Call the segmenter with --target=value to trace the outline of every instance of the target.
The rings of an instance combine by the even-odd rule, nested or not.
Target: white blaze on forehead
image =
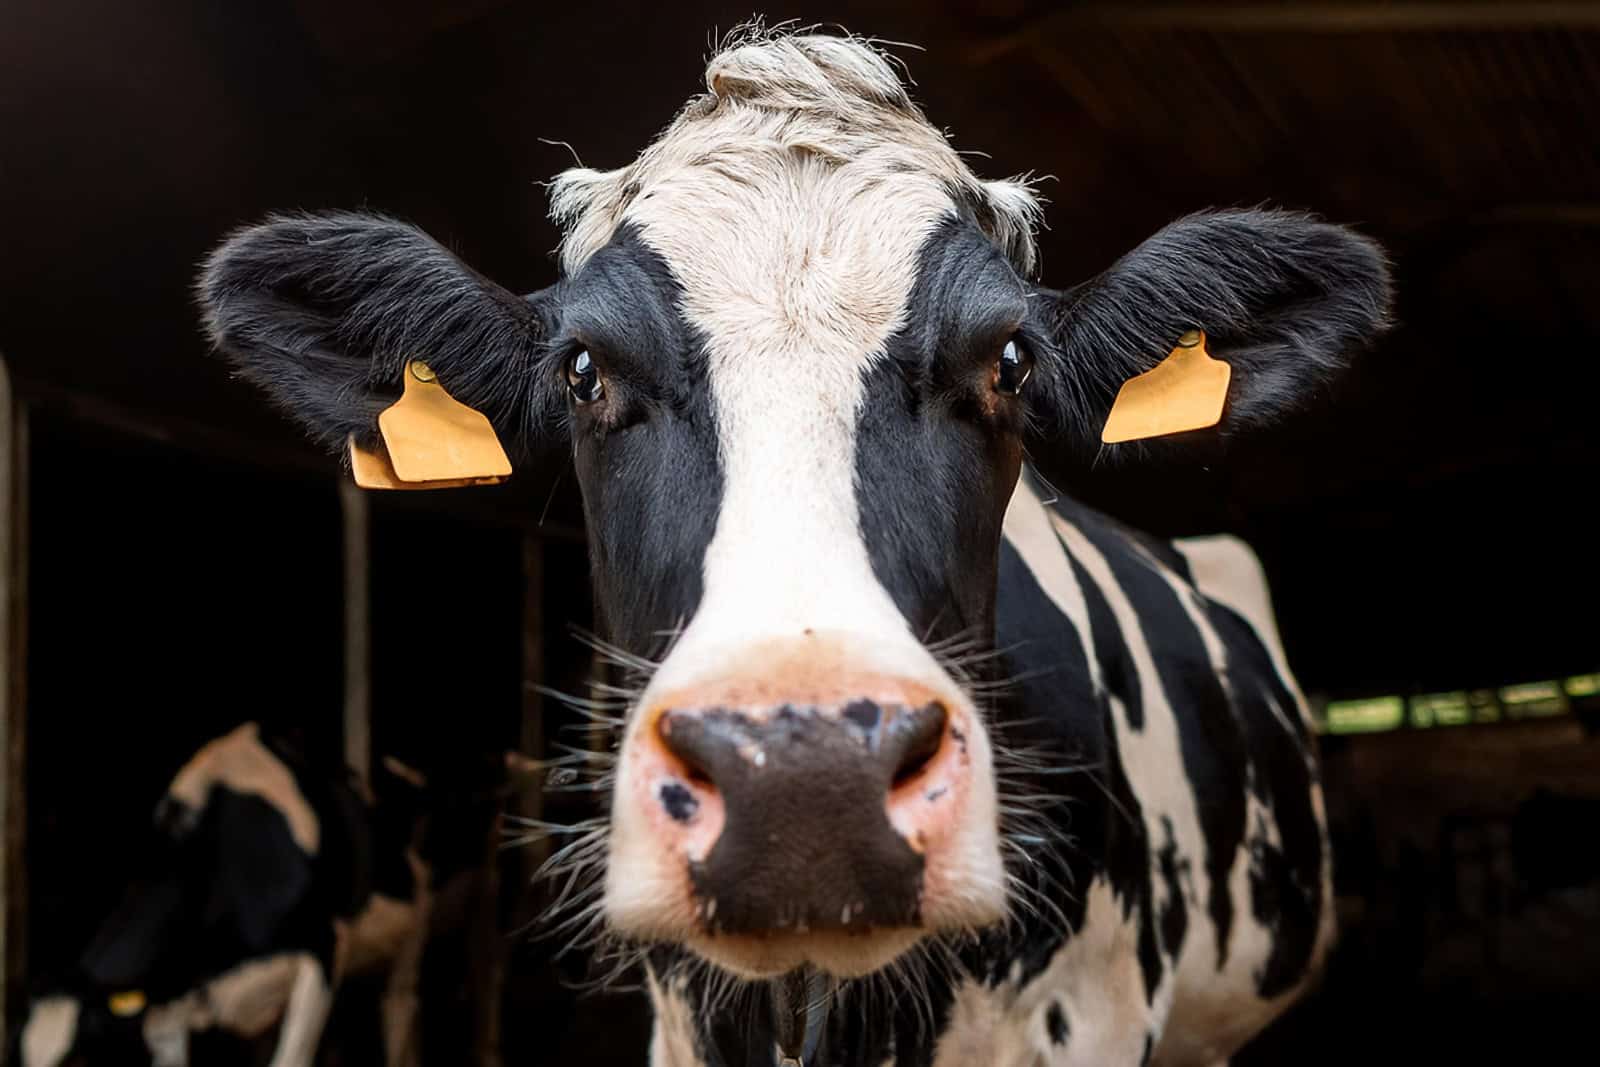
[[[843,38],[760,37],[721,52],[706,71],[710,93],[693,101],[636,162],[615,172],[572,171],[556,180],[552,211],[565,226],[563,267],[570,276],[625,223],[668,265],[680,287],[680,310],[705,348],[708,400],[716,428],[722,484],[714,531],[704,557],[702,600],[637,706],[732,671],[764,672],[746,653],[809,639],[849,650],[849,670],[915,682],[947,702],[971,768],[960,820],[942,839],[925,888],[924,919],[932,925],[992,922],[1005,897],[987,738],[969,700],[923,645],[873,570],[857,500],[857,423],[868,401],[864,383],[907,314],[922,248],[943,221],[964,212],[1026,273],[1032,266],[1035,202],[1024,185],[982,183],[910,102],[888,62],[864,44]],[[694,926],[681,858],[655,841],[642,803],[617,803],[612,809],[605,898],[608,917],[626,931],[671,937]],[[636,736],[651,720],[636,714],[624,739],[619,789],[645,775]],[[839,962],[813,941],[808,959],[827,970]]]
[[[660,688],[685,679],[727,647],[815,628],[884,636],[874,666],[925,677],[937,671],[872,571],[856,499],[856,423],[865,401],[864,378],[904,320],[922,246],[941,222],[964,210],[1027,272],[1033,261],[1032,226],[1038,207],[1024,184],[981,182],[910,101],[891,65],[871,47],[848,37],[754,37],[721,52],[706,70],[709,93],[691,102],[662,136],[630,166],[611,172],[569,171],[554,183],[553,213],[567,225],[562,262],[570,274],[627,222],[666,261],[682,288],[682,310],[707,347],[708,382],[719,441],[723,488],[716,531],[706,554],[701,608],[656,680]]]
[[[709,648],[771,636],[796,636],[806,628],[911,635],[903,617],[874,575],[861,530],[856,490],[856,422],[865,400],[863,377],[903,318],[921,243],[950,207],[946,195],[925,181],[860,187],[849,171],[803,159],[749,171],[739,183],[709,183],[696,174],[671,181],[633,213],[643,238],[671,264],[683,287],[683,312],[707,343],[708,383],[721,453],[723,492],[715,533],[705,556],[703,602],[675,660],[697,646]]]

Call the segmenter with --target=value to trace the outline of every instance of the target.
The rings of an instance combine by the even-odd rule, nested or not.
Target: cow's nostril
[[[942,746],[947,716],[944,707],[938,703],[931,703],[918,708],[905,710],[895,717],[889,728],[894,735],[897,759],[891,787],[896,788],[916,777],[938,752]]]
[[[657,733],[664,747],[681,765],[685,776],[692,784],[710,788],[714,784],[711,763],[713,738],[708,737],[704,724],[696,717],[688,714],[669,711],[660,716],[657,725]]]
[[[947,725],[947,710],[936,700],[919,707],[885,706],[859,701],[846,708],[840,719],[817,713],[798,714],[789,709],[767,720],[716,709],[708,711],[666,710],[657,721],[656,732],[662,750],[671,757],[676,775],[691,786],[720,791],[737,782],[769,779],[769,789],[808,766],[816,770],[826,765],[834,777],[851,775],[848,753],[858,753],[866,758],[854,767],[862,784],[887,782],[892,790],[918,777],[942,749]],[[867,708],[875,712],[868,723]]]

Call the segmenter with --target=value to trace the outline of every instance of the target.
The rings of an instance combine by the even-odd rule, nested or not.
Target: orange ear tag
[[[145,994],[137,989],[113,994],[108,998],[108,1006],[111,1012],[118,1017],[125,1018],[137,1015],[145,1009],[147,1003]]]
[[[352,473],[357,484],[370,489],[427,489],[496,484],[509,476],[513,468],[486,416],[449,396],[426,364],[414,361],[408,364],[401,397],[378,417],[384,447],[373,452],[350,442]]]
[[[1191,330],[1182,335],[1169,356],[1154,368],[1123,383],[1102,431],[1103,443],[1116,443],[1167,435],[1216,425],[1222,417],[1231,375],[1231,365],[1208,355],[1203,331]]]

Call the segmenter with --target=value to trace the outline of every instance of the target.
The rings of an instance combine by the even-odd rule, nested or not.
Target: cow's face
[[[574,266],[551,337],[567,378],[574,457],[587,508],[602,609],[613,638],[631,650],[666,649],[627,722],[612,814],[606,909],[614,927],[645,938],[685,939],[703,955],[744,975],[780,973],[807,962],[847,975],[877,968],[926,928],[985,926],[1005,913],[989,742],[977,708],[928,647],[990,631],[1001,520],[1020,467],[1024,392],[1032,364],[1025,286],[1007,257],[957,207],[941,183],[870,158],[833,167],[787,151],[750,157],[736,180],[700,167],[647,186],[606,244]]]
[[[843,976],[877,970],[931,931],[985,927],[1009,910],[991,746],[981,711],[938,647],[990,639],[1000,528],[1030,428],[1093,441],[1119,383],[1163,358],[1181,333],[1199,326],[1236,369],[1227,426],[1273,416],[1340,365],[1340,356],[1382,320],[1387,294],[1379,252],[1348,232],[1295,215],[1236,211],[1177,222],[1092,283],[1062,294],[1032,284],[1034,200],[1023,185],[979,181],[907,99],[890,66],[868,47],[832,37],[747,42],[712,61],[708,88],[637,162],[617,172],[570,171],[555,184],[555,211],[567,225],[561,283],[522,299],[487,283],[414,228],[368,215],[282,217],[234,236],[210,260],[201,285],[213,337],[239,368],[330,444],[370,440],[407,359],[425,359],[454,396],[484,411],[524,454],[565,431],[584,496],[599,605],[607,635],[629,653],[657,662],[630,704],[614,788],[603,911],[619,933],[683,944],[740,976],[771,976],[807,963]]]

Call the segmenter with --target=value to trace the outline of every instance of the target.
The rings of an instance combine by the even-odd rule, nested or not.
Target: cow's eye
[[[588,404],[600,399],[604,393],[604,381],[587,349],[576,352],[568,359],[565,371],[569,390],[577,403]]]
[[[1000,393],[1013,396],[1018,395],[1031,374],[1033,367],[1032,354],[1014,337],[1004,346],[996,363],[994,374],[994,389]]]

